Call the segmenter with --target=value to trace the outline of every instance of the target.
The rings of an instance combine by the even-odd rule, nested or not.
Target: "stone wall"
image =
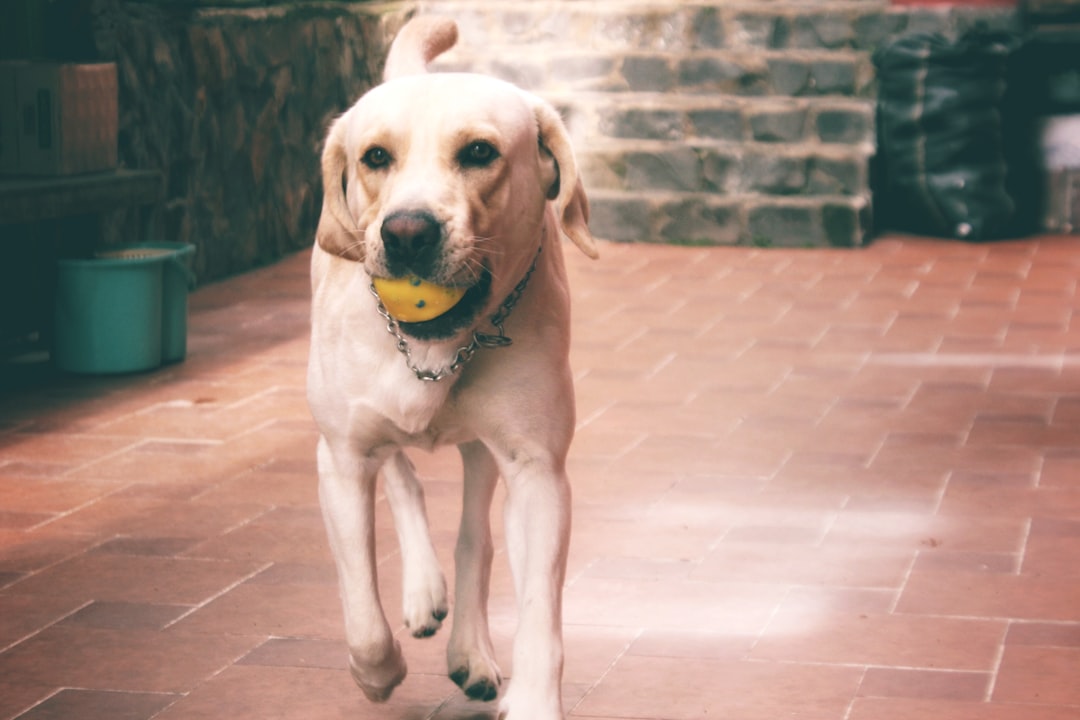
[[[379,78],[387,44],[404,17],[401,5],[380,3],[295,1],[271,3],[269,7],[249,7],[239,2],[148,2],[109,0],[93,3],[94,40],[100,59],[117,61],[120,87],[120,159],[122,166],[161,169],[166,177],[166,201],[152,224],[159,239],[196,244],[195,272],[201,281],[211,280],[274,260],[311,244],[321,202],[319,155],[326,126]],[[106,221],[106,243],[131,242],[141,225],[127,213],[118,213]]]

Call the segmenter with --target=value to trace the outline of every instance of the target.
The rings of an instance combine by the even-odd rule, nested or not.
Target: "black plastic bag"
[[[1037,179],[1030,165],[1031,123],[1013,96],[1010,61],[1021,43],[1016,35],[975,30],[952,42],[939,34],[912,34],[901,37],[873,54],[879,81],[875,206],[882,222],[893,229],[975,241],[1015,236],[1030,231],[1034,215],[1030,193]]]

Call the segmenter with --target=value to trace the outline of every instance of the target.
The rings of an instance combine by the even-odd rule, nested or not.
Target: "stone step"
[[[884,38],[902,29],[911,13],[893,8],[887,0],[821,0],[817,2],[776,0],[697,1],[659,0],[640,2],[619,0],[532,2],[525,0],[494,3],[484,0],[431,0],[419,3],[423,12],[450,14],[458,21],[464,41],[474,47],[514,46],[517,50],[572,46],[605,50],[653,50],[679,52],[688,49],[854,48],[870,51]]]
[[[457,19],[464,46],[498,49],[512,48],[514,53],[563,47],[618,51],[661,51],[675,54],[702,49],[756,50],[801,49],[850,49],[870,53],[890,37],[906,31],[941,31],[962,32],[978,23],[1011,28],[1016,10],[1007,2],[991,8],[989,2],[957,3],[898,4],[885,0],[662,0],[548,0],[541,2],[534,0],[422,0],[416,4],[421,12],[443,14]]]
[[[855,247],[863,245],[869,236],[871,219],[868,198],[860,196],[780,197],[764,195],[725,196],[712,193],[642,192],[607,191],[590,189],[590,226],[597,237],[620,242],[651,242],[698,245],[752,245],[762,247]]]
[[[614,191],[639,191],[708,192],[732,196],[758,193],[781,195],[857,195],[865,191],[871,148],[859,146],[795,144],[773,145],[762,143],[631,141],[609,141],[578,145],[577,156],[586,187]]]
[[[480,72],[502,78],[545,97],[558,107],[571,132],[593,209],[590,225],[598,236],[614,240],[706,244],[860,246],[869,232],[869,161],[874,149],[873,47],[908,21],[884,0],[761,1],[673,0],[520,1],[432,0],[421,4],[422,12],[449,14],[458,21],[461,38],[458,47],[437,61],[435,70]]]
[[[660,92],[699,95],[725,94],[736,96],[842,96],[871,97],[873,70],[869,55],[863,52],[818,50],[704,51],[673,53],[580,50],[563,47],[562,49],[536,50],[507,49],[502,53],[486,48],[481,52],[452,52],[435,64],[436,69],[480,72],[507,80],[525,89],[538,92],[580,91],[629,92]]]
[[[695,140],[716,140],[736,142],[841,144],[863,146],[866,152],[874,143],[874,104],[864,99],[835,97],[795,98],[744,98],[724,95],[688,96],[670,93],[623,93],[543,92],[543,96],[559,109],[577,141],[590,143],[605,139],[686,141]]]

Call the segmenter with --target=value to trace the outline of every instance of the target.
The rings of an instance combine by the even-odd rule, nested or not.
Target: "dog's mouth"
[[[479,314],[487,304],[490,296],[492,280],[490,272],[485,268],[482,272],[478,281],[468,289],[459,301],[446,312],[429,320],[418,322],[397,322],[401,332],[420,340],[442,340],[451,338],[462,330],[472,325]]]

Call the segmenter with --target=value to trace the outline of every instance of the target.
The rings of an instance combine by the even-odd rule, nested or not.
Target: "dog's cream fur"
[[[570,490],[564,466],[574,427],[573,387],[569,363],[569,298],[561,248],[564,235],[593,258],[597,250],[587,227],[588,207],[565,127],[551,105],[507,83],[473,74],[426,74],[426,63],[456,43],[456,27],[452,21],[420,17],[407,24],[391,47],[384,83],[365,95],[330,127],[322,159],[325,198],[312,259],[313,306],[307,397],[321,433],[318,452],[320,502],[338,571],[353,678],[372,701],[385,700],[406,675],[406,663],[379,601],[373,543],[376,475],[381,470],[400,541],[404,581],[404,620],[417,637],[434,634],[448,612],[447,588],[429,536],[422,488],[402,448],[458,444],[465,471],[463,512],[455,555],[453,623],[447,654],[449,675],[471,696],[492,700],[502,683],[489,634],[486,609],[492,553],[489,510],[499,475],[506,484],[505,527],[519,613],[513,656],[513,677],[502,697],[499,715],[507,720],[561,720],[560,688],[562,668],[561,598],[570,528]],[[409,369],[368,288],[372,277],[389,275],[383,223],[391,213],[421,211],[438,222],[441,241],[430,281],[467,286],[487,272],[491,291],[470,325],[438,339],[406,336],[415,366],[445,369],[476,331],[493,332],[489,320],[535,263],[535,269],[504,327],[512,346],[480,349],[456,374],[440,382],[422,381]],[[498,152],[492,163],[465,167],[461,153],[478,141]]]

